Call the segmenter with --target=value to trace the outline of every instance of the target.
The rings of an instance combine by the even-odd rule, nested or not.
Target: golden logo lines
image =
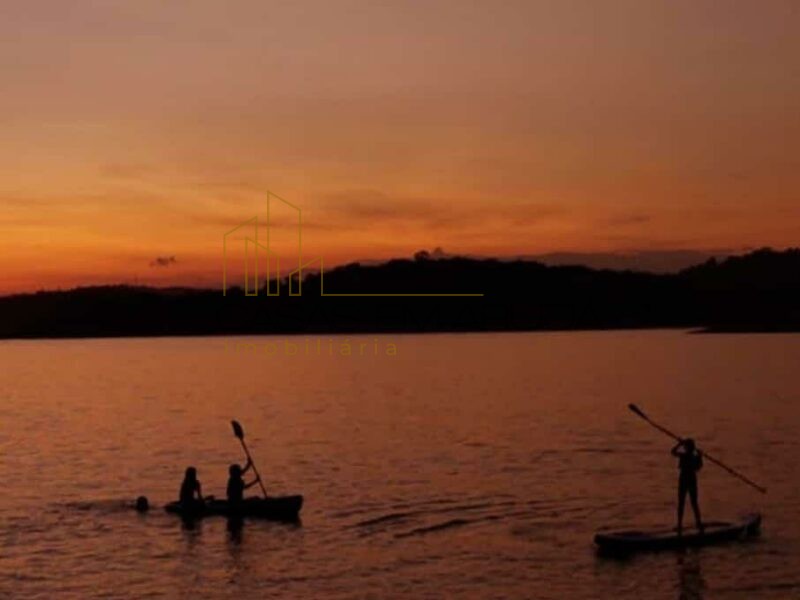
[[[259,220],[257,215],[241,223],[223,235],[223,262],[222,285],[223,295],[227,295],[228,285],[228,237],[240,231],[246,232],[244,240],[245,261],[244,270],[244,286],[245,296],[254,297],[259,296],[259,253],[266,254],[266,296],[279,296],[281,287],[280,266],[280,258],[272,249],[270,236],[271,226],[271,211],[273,199],[296,214],[297,248],[297,267],[288,274],[289,296],[302,296],[303,272],[318,262],[320,279],[320,296],[333,297],[483,297],[484,293],[354,293],[324,292],[324,259],[319,257],[303,262],[302,249],[303,233],[302,209],[273,193],[267,192],[266,224],[266,244],[259,243]],[[273,290],[270,285],[272,279],[276,282]],[[251,262],[251,250],[253,257]]]

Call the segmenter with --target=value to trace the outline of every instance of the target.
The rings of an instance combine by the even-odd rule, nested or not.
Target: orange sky
[[[0,10],[0,120],[4,128],[0,143],[0,293],[106,282],[220,285],[222,233],[257,213],[264,215],[267,189],[303,207],[307,255],[324,255],[327,262],[409,255],[421,248],[444,247],[447,252],[504,255],[550,252],[730,248],[797,245],[800,180],[800,5],[794,0],[684,0],[410,0],[382,2],[342,0],[124,1],[10,0]],[[174,256],[177,261],[166,268],[150,266],[156,256]]]

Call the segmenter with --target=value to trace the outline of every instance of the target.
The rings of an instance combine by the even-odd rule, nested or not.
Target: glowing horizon
[[[304,207],[304,254],[325,257],[326,265],[410,256],[418,250],[439,247],[452,254],[512,256],[560,252],[612,252],[796,246],[800,180],[800,79],[800,40],[791,27],[798,17],[796,3],[781,0],[765,5],[732,2],[724,11],[711,1],[575,3],[512,0],[501,6],[451,1],[387,3],[310,0],[278,5],[246,0],[226,4],[197,0],[191,12],[150,0],[105,4],[43,0],[9,7],[0,26],[8,59],[0,63],[5,88],[0,101],[5,128],[0,150],[0,294],[102,283],[219,286],[221,269],[220,238],[226,230],[262,211],[268,190]],[[158,256],[177,260],[158,267]]]

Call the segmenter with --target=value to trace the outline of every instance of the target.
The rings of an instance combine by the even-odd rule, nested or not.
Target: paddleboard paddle
[[[703,457],[707,459],[723,469],[733,476],[756,489],[763,494],[767,494],[767,489],[754,482],[742,474],[730,467],[726,465],[706,452],[697,448],[698,451],[702,453]],[[632,412],[666,435],[678,441],[684,440],[664,427],[655,422],[645,414],[643,410],[636,405],[631,403],[627,406]]]

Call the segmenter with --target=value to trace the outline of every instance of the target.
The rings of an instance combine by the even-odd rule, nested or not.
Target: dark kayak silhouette
[[[280,521],[297,521],[303,505],[303,495],[298,495],[261,498],[249,498],[239,503],[233,504],[225,500],[218,500],[211,497],[206,498],[203,504],[188,509],[178,501],[172,502],[165,506],[165,510],[169,513],[179,515],[186,518],[202,518],[211,516],[244,517]]]
[[[235,419],[231,423],[235,437],[239,439],[247,459],[245,467],[231,465],[227,492],[228,500],[219,500],[211,496],[198,498],[200,486],[196,479],[196,470],[186,470],[191,484],[182,486],[180,500],[165,505],[165,510],[169,513],[179,515],[188,520],[213,516],[224,516],[229,518],[238,519],[245,517],[281,521],[297,521],[304,502],[303,495],[268,496],[260,475],[244,440],[244,429]],[[244,490],[258,483],[264,497],[241,498]],[[242,474],[252,468],[257,478],[248,484],[243,483]],[[185,486],[189,490],[184,494]]]

